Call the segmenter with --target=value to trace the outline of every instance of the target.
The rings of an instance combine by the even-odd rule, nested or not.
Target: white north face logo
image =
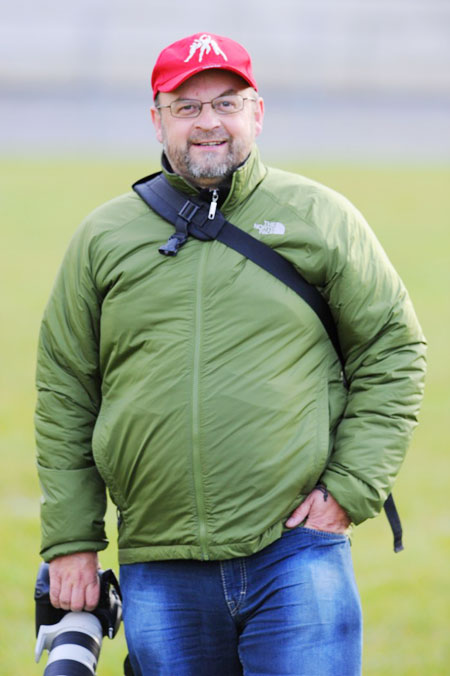
[[[265,235],[270,234],[285,234],[285,226],[280,222],[274,222],[265,220],[263,224],[255,223],[254,228],[258,230],[260,233]]]
[[[216,55],[221,55],[226,62],[228,60],[226,55],[220,48],[215,40],[211,36],[207,34],[203,34],[198,38],[190,45],[190,49],[188,57],[186,58],[184,62],[189,62],[192,57],[198,52],[198,58],[199,62],[202,62],[203,57],[206,52],[207,56],[211,51],[212,48]]]

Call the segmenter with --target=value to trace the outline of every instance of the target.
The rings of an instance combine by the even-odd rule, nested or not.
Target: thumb
[[[311,496],[308,496],[294,511],[287,520],[285,524],[288,528],[293,528],[301,524],[305,520],[309,513],[311,504]]]

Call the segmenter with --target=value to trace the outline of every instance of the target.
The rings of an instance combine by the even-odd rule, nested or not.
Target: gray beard
[[[189,146],[182,150],[177,150],[171,151],[165,138],[163,145],[164,151],[174,169],[182,175],[189,176],[193,178],[225,178],[231,175],[242,163],[248,154],[238,141],[234,140],[230,144],[229,150],[225,158],[218,162],[214,153],[209,154],[205,154],[201,162],[193,160],[189,152]]]
[[[191,159],[188,152],[186,152],[183,158],[187,173],[195,178],[223,178],[233,173],[236,167],[234,165],[234,156],[230,151],[225,159],[218,163],[216,159],[213,155],[209,156],[205,156],[202,163],[198,163]]]

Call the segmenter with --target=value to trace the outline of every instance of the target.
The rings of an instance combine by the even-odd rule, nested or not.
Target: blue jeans
[[[136,676],[164,675],[169,676],[358,676],[361,672],[361,608],[353,573],[348,536],[331,534],[300,527],[286,533],[278,540],[252,556],[222,561],[175,560],[122,565],[119,573],[124,600],[124,625],[131,660]]]

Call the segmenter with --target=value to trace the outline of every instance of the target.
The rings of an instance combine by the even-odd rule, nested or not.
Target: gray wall
[[[244,43],[252,53],[258,78],[266,87],[308,88],[330,91],[383,90],[431,94],[450,93],[450,0],[237,0],[209,2],[162,0],[77,0],[73,3],[44,0],[17,0],[4,6],[0,28],[0,84],[13,88],[94,84],[117,88],[140,88],[146,81],[153,62],[161,48],[178,38],[200,30],[229,35]]]
[[[18,0],[3,7],[0,28],[0,99],[8,134],[0,130],[0,142],[9,151],[24,145],[30,149],[53,147],[70,151],[87,147],[139,150],[148,119],[139,116],[150,103],[149,77],[159,50],[172,41],[198,31],[226,34],[244,43],[252,54],[256,78],[266,99],[268,112],[264,143],[283,152],[290,150],[309,154],[376,153],[413,154],[450,158],[450,0],[241,0],[189,1],[167,0],[77,0],[73,2],[42,0]],[[34,113],[33,124],[26,107]]]

